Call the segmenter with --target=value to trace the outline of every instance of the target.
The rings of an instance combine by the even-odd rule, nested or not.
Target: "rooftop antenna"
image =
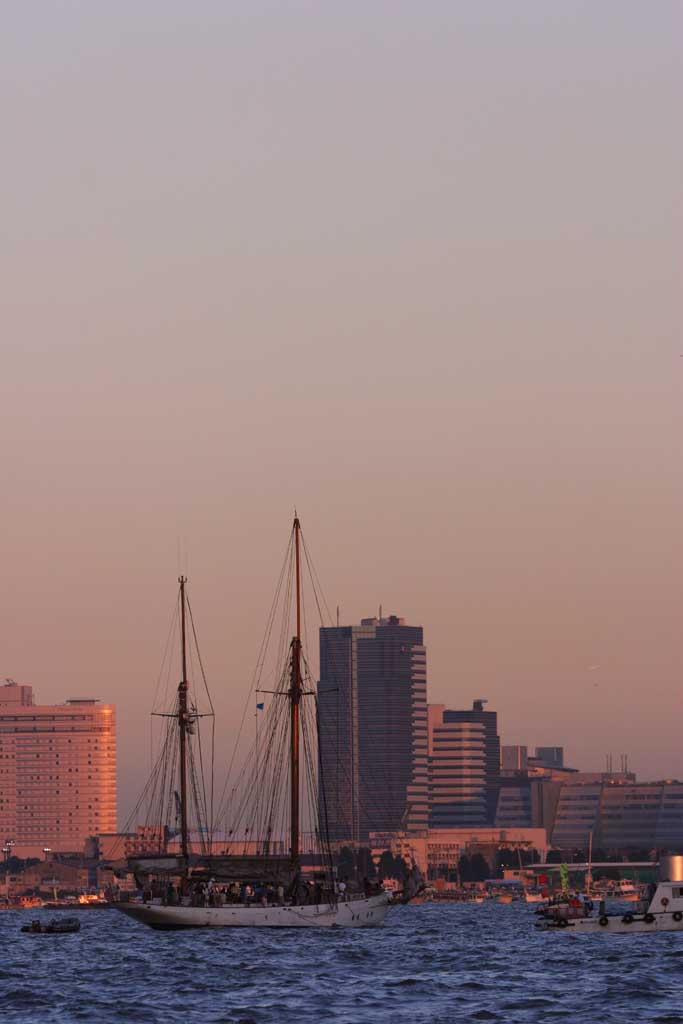
[[[382,617],[382,605],[380,602],[379,609],[379,621],[381,625]]]

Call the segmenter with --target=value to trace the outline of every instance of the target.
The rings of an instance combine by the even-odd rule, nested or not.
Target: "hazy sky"
[[[426,628],[430,699],[457,707],[483,696],[499,711],[503,741],[566,745],[572,763],[591,769],[624,751],[641,777],[683,776],[681,675],[683,579],[683,342],[681,338],[683,5],[677,0],[443,0],[120,2],[25,2],[3,4],[0,112],[3,127],[1,261],[0,463],[2,487],[0,674],[33,684],[41,701],[94,695],[118,704],[122,820],[143,780],[152,696],[176,590],[179,537],[188,559],[191,590],[226,753],[246,693],[296,503],[329,600],[349,622],[382,607]]]

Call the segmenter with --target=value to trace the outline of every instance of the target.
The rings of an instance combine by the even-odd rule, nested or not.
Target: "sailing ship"
[[[265,726],[266,749],[250,753],[251,777],[228,802],[234,819],[226,849],[217,854],[213,821],[200,828],[198,851],[190,833],[190,800],[207,810],[207,801],[198,796],[201,786],[192,744],[201,715],[189,697],[186,578],[179,577],[181,672],[173,711],[167,715],[168,733],[155,774],[175,805],[180,843],[176,854],[163,849],[127,861],[144,890],[142,898],[114,904],[126,915],[155,929],[218,927],[376,927],[382,925],[393,895],[382,890],[348,895],[336,882],[332,855],[325,829],[324,787],[309,778],[307,794],[319,794],[314,826],[320,852],[313,882],[302,872],[302,767],[310,773],[317,763],[317,752],[311,749],[311,740],[317,736],[317,714],[302,709],[305,701],[315,706],[316,694],[307,684],[309,675],[302,644],[302,536],[299,518],[295,515],[285,560],[266,634],[266,643],[273,631],[274,608],[281,592],[283,608],[289,604],[282,623],[289,626],[292,602],[294,606],[294,635],[282,644],[283,663],[273,689],[256,691],[272,695]],[[251,826],[245,825],[247,803],[251,808]],[[177,739],[177,756],[168,752]],[[263,647],[258,662],[264,664]],[[304,545],[309,572],[311,565]],[[278,831],[278,823],[289,827]]]

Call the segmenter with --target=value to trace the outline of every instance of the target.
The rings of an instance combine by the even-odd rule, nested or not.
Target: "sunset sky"
[[[625,751],[640,778],[683,777],[682,637],[683,581],[683,344],[681,337],[683,8],[679,0],[490,0],[349,0],[342,2],[125,0],[109,3],[28,1],[4,6],[0,100],[3,129],[1,264],[0,463],[2,485],[0,674],[33,685],[40,702],[92,695],[116,703],[119,717],[120,817],[124,821],[146,774],[152,699],[181,568],[187,568],[205,663],[215,697],[224,760],[244,702],[296,505],[330,605],[349,623],[383,608],[425,628],[430,700],[458,707],[484,697],[499,712],[503,743],[564,744],[571,764],[593,770]]]

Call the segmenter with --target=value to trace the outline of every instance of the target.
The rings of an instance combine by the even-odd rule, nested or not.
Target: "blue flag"
[[[259,710],[263,710],[265,705],[263,704],[265,703],[256,703],[256,709]]]

